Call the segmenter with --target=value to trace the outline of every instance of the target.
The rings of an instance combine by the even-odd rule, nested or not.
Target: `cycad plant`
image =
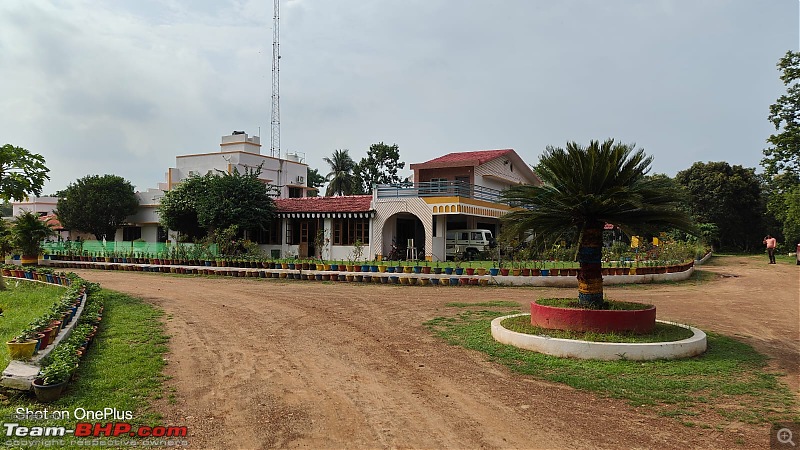
[[[554,237],[572,233],[577,236],[579,269],[579,303],[584,307],[599,309],[604,307],[601,261],[604,224],[614,224],[630,235],[658,231],[671,227],[694,233],[694,227],[689,217],[681,208],[681,193],[667,177],[647,177],[652,161],[652,156],[646,156],[643,150],[610,139],[603,142],[591,141],[586,148],[574,142],[567,142],[566,149],[548,147],[541,157],[536,170],[543,184],[514,186],[503,192],[503,197],[513,205],[521,207],[504,216],[504,224],[520,235],[532,233],[540,239],[550,242]]]

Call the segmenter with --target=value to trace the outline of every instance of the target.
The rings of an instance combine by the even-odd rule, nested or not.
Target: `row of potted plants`
[[[86,282],[73,273],[68,274],[62,273],[56,274],[50,269],[41,268],[34,270],[12,266],[3,266],[4,276],[41,281],[64,285],[62,280],[66,280],[67,290],[52,306],[50,310],[32,321],[23,331],[7,344],[11,359],[25,360],[53,345],[66,327],[77,319],[77,324],[73,327],[69,337],[61,339],[57,346],[44,358],[39,376],[34,381],[33,386],[38,398],[41,389],[45,400],[54,394],[60,395],[63,386],[74,371],[85,348],[97,332],[97,326],[102,318],[103,306],[101,302],[88,294],[99,288],[98,284]],[[84,301],[82,314],[76,319],[77,312]],[[60,389],[47,389],[54,385],[60,385]],[[59,277],[57,283],[55,278],[48,279],[47,275]]]
[[[34,392],[38,400],[42,402],[49,402],[59,399],[68,382],[72,379],[82,359],[86,353],[97,332],[102,315],[96,314],[90,319],[82,320],[87,316],[82,316],[80,322],[73,330],[69,337],[64,341],[46,357],[39,375],[32,383]],[[98,313],[102,314],[102,308]]]
[[[2,272],[3,276],[8,277],[23,278],[32,280],[36,280],[48,283],[66,286],[70,286],[71,280],[64,272],[57,272],[51,269],[43,267],[34,268],[31,266],[20,266],[8,264],[2,264]]]
[[[447,266],[413,265],[398,264],[394,265],[376,263],[354,264],[345,264],[322,262],[293,262],[265,261],[259,265],[234,266],[193,264],[190,260],[187,264],[175,265],[149,264],[129,265],[115,263],[96,267],[101,269],[114,270],[147,271],[198,274],[225,274],[226,270],[220,271],[219,267],[226,267],[231,269],[252,268],[272,270],[276,269],[330,271],[365,273],[390,273],[481,276],[486,275],[501,276],[578,276],[578,267],[562,268],[557,267],[545,268],[516,267],[510,268],[458,267]],[[668,265],[651,265],[611,267],[602,267],[603,276],[614,275],[640,275],[679,272],[687,270],[693,265],[693,261],[685,262],[674,262]],[[83,263],[53,262],[58,267],[84,267]],[[216,267],[212,271],[203,267]]]

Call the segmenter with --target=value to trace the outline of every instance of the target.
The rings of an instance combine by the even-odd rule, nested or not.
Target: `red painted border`
[[[651,333],[655,326],[656,316],[656,306],[642,310],[595,310],[571,308],[564,308],[540,305],[533,301],[531,305],[531,321],[532,325],[550,329],[570,330],[574,331],[613,332],[633,332],[639,334]]]

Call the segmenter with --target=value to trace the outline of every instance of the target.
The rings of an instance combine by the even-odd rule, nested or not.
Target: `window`
[[[472,232],[471,235],[471,240],[475,241],[479,241],[483,240],[483,233],[481,232]]]
[[[353,245],[358,240],[363,244],[369,244],[369,219],[337,219],[333,221],[333,245]]]
[[[291,198],[302,198],[303,196],[303,189],[298,187],[289,187],[289,193],[288,197]]]
[[[461,232],[460,234],[459,232],[459,237],[458,239],[463,241],[467,241],[468,239],[468,232]]]
[[[157,231],[157,242],[166,242],[168,238],[168,233],[166,229],[160,226],[158,226]]]
[[[142,231],[141,227],[135,226],[127,226],[123,228],[123,241],[133,241],[139,239],[141,239]]]
[[[281,244],[280,237],[281,220],[277,219],[268,224],[265,229],[257,229],[252,232],[253,239],[256,243],[266,245],[274,245]]]

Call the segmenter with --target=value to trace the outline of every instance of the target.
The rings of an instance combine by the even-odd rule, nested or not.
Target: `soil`
[[[191,448],[486,448],[769,448],[769,425],[730,423],[708,429],[684,426],[674,418],[659,417],[652,409],[634,407],[622,401],[521,375],[491,361],[484,354],[449,345],[431,334],[423,323],[438,316],[452,316],[460,309],[446,306],[447,302],[517,301],[525,311],[531,300],[543,297],[568,297],[571,290],[534,288],[429,287],[228,278],[185,277],[133,272],[80,271],[81,276],[108,288],[140,297],[166,311],[166,327],[171,337],[166,387],[175,391],[175,401],[161,400],[155,407],[164,414],[164,424],[189,427]],[[786,373],[784,380],[797,394],[800,332],[800,267],[788,264],[768,265],[763,257],[716,257],[703,267],[703,280],[680,283],[605,287],[606,295],[615,300],[644,302],[656,305],[659,319],[680,322],[741,339],[772,358],[770,364]]]

